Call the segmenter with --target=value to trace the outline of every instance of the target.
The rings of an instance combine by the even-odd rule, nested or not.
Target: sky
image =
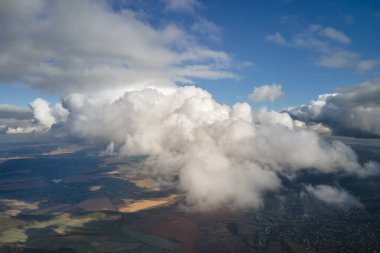
[[[346,87],[379,77],[380,73],[379,55],[380,33],[380,5],[378,1],[299,1],[295,0],[261,1],[210,1],[180,0],[173,4],[166,1],[137,0],[139,1],[106,1],[112,12],[120,13],[126,10],[132,10],[139,20],[159,29],[165,26],[174,24],[199,44],[213,50],[223,52],[229,56],[228,62],[216,63],[223,65],[223,70],[232,74],[227,77],[214,78],[191,77],[191,81],[198,86],[209,91],[218,102],[231,105],[237,102],[249,102],[255,107],[266,106],[278,110],[307,103],[320,94],[334,92],[335,87]],[[0,102],[26,106],[36,97],[41,97],[54,104],[63,94],[54,90],[33,88],[22,80],[1,78],[0,93]],[[248,97],[255,87],[266,84],[281,84],[284,94],[280,99],[270,102],[252,102]],[[178,81],[177,85],[185,85]],[[127,43],[121,45],[128,47]]]

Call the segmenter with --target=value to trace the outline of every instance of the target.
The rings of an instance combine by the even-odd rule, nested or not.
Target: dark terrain
[[[101,156],[98,148],[90,146],[42,143],[18,143],[16,144],[1,144],[0,149],[0,252],[267,252],[378,252],[380,248],[380,176],[358,178],[346,175],[303,173],[294,178],[282,177],[284,187],[279,191],[270,193],[265,196],[265,206],[258,210],[232,211],[227,209],[208,213],[188,212],[183,206],[183,195],[176,190],[175,183],[163,185],[148,174],[141,173],[137,166],[142,157],[117,158]],[[338,207],[323,203],[304,192],[305,184],[321,184],[338,185],[348,191],[362,203],[363,207]],[[363,139],[339,138],[354,149],[362,162],[370,160],[380,161],[380,139]]]

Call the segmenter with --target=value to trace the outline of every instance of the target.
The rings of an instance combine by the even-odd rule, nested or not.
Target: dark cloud
[[[19,120],[32,119],[33,117],[33,112],[28,108],[21,107],[13,105],[5,104],[0,104],[0,119],[21,119]]]
[[[293,118],[309,123],[312,122],[324,124],[331,128],[334,134],[361,137],[380,137],[380,79],[370,81],[348,88],[340,89],[334,94],[327,94],[321,95],[307,105],[285,109]]]

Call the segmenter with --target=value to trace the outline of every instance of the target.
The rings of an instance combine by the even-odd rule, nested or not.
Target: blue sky
[[[154,27],[159,27],[165,24],[173,23],[195,35],[200,43],[212,49],[228,53],[232,60],[227,69],[239,78],[232,78],[213,80],[197,78],[192,78],[195,84],[209,91],[219,103],[233,104],[238,101],[248,101],[248,96],[255,86],[274,83],[281,84],[286,95],[277,101],[270,103],[253,103],[254,107],[264,105],[277,110],[290,106],[304,104],[320,94],[333,92],[335,87],[344,87],[380,77],[380,64],[376,64],[380,58],[380,1],[299,1],[295,0],[271,1],[191,1],[196,3],[191,10],[169,11],[161,1],[140,0],[138,1],[107,1],[116,13],[126,8],[134,10],[140,18]],[[26,87],[17,87],[8,84],[0,86],[0,103],[7,103],[25,106],[36,97],[41,97],[53,103],[59,100],[60,94],[36,91]],[[294,38],[307,36],[309,44],[316,42],[316,46],[298,45]],[[198,22],[209,24],[209,28],[199,32],[193,26]],[[344,37],[329,37],[322,34],[330,28]],[[321,63],[323,57],[331,56],[337,52],[342,52],[341,56],[334,56],[333,62],[328,59]],[[283,41],[269,39],[279,33]]]
[[[236,82],[224,81],[221,89],[207,85],[207,89],[211,90],[217,99],[232,102],[236,99],[244,99],[244,95],[251,91],[252,86],[268,83],[279,83],[283,85],[283,89],[287,95],[275,104],[276,108],[305,103],[319,94],[333,92],[333,87],[349,86],[379,76],[379,67],[375,68],[369,71],[361,72],[356,71],[349,67],[333,68],[319,66],[313,63],[318,54],[312,50],[295,47],[287,47],[279,46],[266,40],[265,36],[279,32],[286,38],[301,32],[313,23],[326,27],[332,27],[344,33],[351,39],[351,43],[343,48],[370,58],[379,58],[380,30],[379,2],[373,1],[239,1],[213,1],[207,3],[204,12],[206,17],[222,27],[223,33],[222,48],[233,54],[237,59],[253,62],[254,65],[239,71],[240,80]],[[237,94],[227,98],[226,94]]]

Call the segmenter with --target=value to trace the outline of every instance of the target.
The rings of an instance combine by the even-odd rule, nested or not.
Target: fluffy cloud
[[[257,87],[255,87],[251,95],[249,96],[252,101],[273,101],[283,96],[284,94],[282,91],[282,85],[278,84],[274,84],[270,85],[264,85]]]
[[[1,21],[0,38],[0,83],[21,83],[41,91],[53,93],[61,95],[76,92],[87,92],[98,91],[102,89],[119,89],[126,90],[138,87],[145,87],[161,85],[166,86],[174,85],[176,81],[191,82],[191,78],[196,77],[216,79],[234,77],[234,75],[222,69],[230,64],[230,56],[224,52],[212,50],[198,43],[190,33],[181,29],[173,23],[160,27],[153,27],[147,22],[138,18],[133,11],[126,9],[114,13],[106,3],[99,1],[56,1],[30,0],[27,4],[9,0],[0,1],[0,13]],[[182,1],[173,1],[177,4]]]
[[[287,109],[286,111],[294,118],[308,123],[312,122],[321,123],[329,127],[337,134],[353,136],[380,136],[380,80],[373,80],[348,88],[338,90],[338,93],[321,95],[307,105]]]
[[[50,107],[48,102],[40,98],[37,98],[30,103],[29,106],[32,110],[37,124],[41,129],[41,130],[46,129],[50,129],[52,125],[57,123],[61,121],[66,121],[66,120],[68,116],[68,112],[67,110],[63,108],[61,103],[57,103],[53,108]]]
[[[326,185],[321,185],[313,186],[309,185],[305,187],[308,193],[312,195],[319,200],[331,205],[334,205],[342,207],[361,207],[362,205],[357,199],[344,190],[332,186]]]
[[[312,169],[320,173],[347,173],[360,176],[367,176],[378,172],[378,164],[371,162],[362,165],[358,162],[356,154],[347,146],[340,142],[327,142],[316,133],[299,128],[287,113],[269,111],[264,108],[255,113],[247,103],[238,103],[231,107],[217,103],[206,90],[191,86],[166,88],[158,87],[129,91],[117,96],[74,94],[64,97],[61,104],[68,113],[68,118],[58,123],[62,126],[51,130],[60,136],[64,134],[99,144],[108,146],[103,155],[117,155],[121,156],[140,155],[147,158],[141,163],[141,169],[147,170],[164,178],[171,178],[175,175],[179,177],[178,186],[185,194],[188,206],[200,210],[208,210],[227,206],[233,209],[258,207],[262,205],[262,197],[265,192],[278,190],[281,185],[280,175],[296,175],[299,171]],[[44,116],[48,119],[54,109],[46,110],[45,104],[39,103]]]

